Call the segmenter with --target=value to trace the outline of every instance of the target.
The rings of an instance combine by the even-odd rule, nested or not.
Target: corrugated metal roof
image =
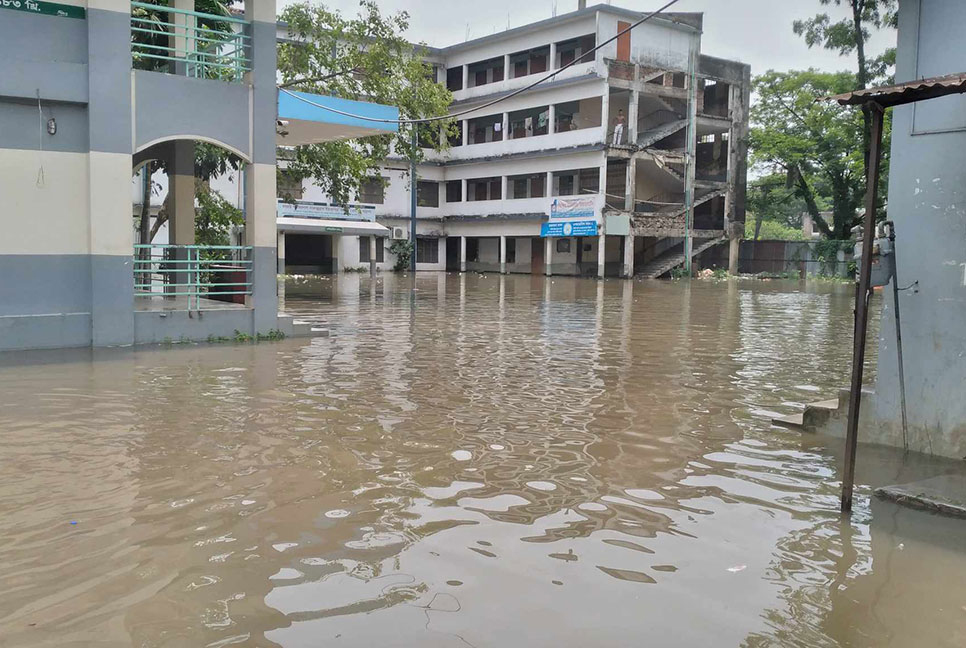
[[[915,80],[900,84],[863,90],[822,98],[826,101],[835,101],[842,105],[859,105],[871,102],[876,103],[883,107],[890,107],[948,95],[966,92],[966,72],[958,74]]]

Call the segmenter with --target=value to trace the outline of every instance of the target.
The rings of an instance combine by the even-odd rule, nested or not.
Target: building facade
[[[553,79],[495,105],[458,117],[459,133],[442,154],[429,151],[417,170],[417,269],[606,276],[659,276],[684,263],[687,230],[692,255],[731,241],[731,264],[737,263],[737,242],[744,228],[750,67],[701,54],[702,14],[658,15],[594,53],[590,51],[646,15],[602,4],[445,48],[428,51],[438,81],[453,91],[452,113],[461,113],[523,88],[551,71],[570,65]],[[410,185],[406,160],[386,160],[380,175],[359,197],[359,203],[374,208],[375,219],[390,230],[391,236],[378,242],[377,266],[390,268],[394,260],[386,248],[394,237],[409,238]],[[323,244],[282,232],[279,239],[289,265],[304,267],[303,253],[318,247],[333,271],[365,267],[370,259],[368,239],[334,233]],[[308,181],[295,190],[306,201],[325,203],[327,199]],[[294,242],[300,251],[298,264],[291,256]]]
[[[276,147],[396,129],[351,123],[279,99],[276,83],[276,0],[246,0],[242,14],[210,15],[196,12],[193,0],[173,0],[168,7],[123,0],[64,0],[60,3],[18,0],[0,3],[0,57],[5,63],[0,79],[0,350],[82,346],[109,346],[226,336],[236,331],[250,335],[296,331],[293,320],[277,311]],[[230,246],[195,245],[195,150],[199,143],[216,146],[243,161],[236,181],[244,220],[240,241]],[[165,165],[169,217],[166,242],[136,245],[131,196],[132,177],[152,159]],[[366,111],[395,120],[398,110],[343,101],[343,110]],[[315,96],[316,102],[340,100]]]

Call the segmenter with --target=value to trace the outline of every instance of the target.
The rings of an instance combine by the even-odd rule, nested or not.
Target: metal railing
[[[189,77],[241,82],[245,72],[251,71],[249,22],[233,16],[210,14],[173,8],[161,5],[132,1],[131,6],[131,37],[132,61],[135,68],[170,72]]]
[[[134,246],[134,257],[133,268],[135,297],[161,300],[186,298],[186,310],[210,310],[217,307],[216,301],[244,304],[245,297],[253,293],[252,270],[252,246],[210,246],[196,245],[140,244]]]

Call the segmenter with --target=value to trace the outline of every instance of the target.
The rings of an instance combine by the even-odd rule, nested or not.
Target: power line
[[[589,55],[595,52],[654,17],[662,13],[681,0],[671,0],[662,7],[647,15],[610,38],[569,63],[528,85],[476,107],[441,116],[413,119],[392,119],[378,118],[359,115],[340,110],[314,102],[284,88],[279,88],[279,91],[287,94],[298,100],[308,104],[343,116],[371,122],[398,124],[420,124],[452,119],[483,110],[521,94],[555,77],[567,69],[581,62]]]

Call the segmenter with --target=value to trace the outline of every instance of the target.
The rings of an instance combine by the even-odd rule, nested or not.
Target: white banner
[[[375,222],[375,206],[353,205],[346,206],[306,201],[296,201],[292,203],[278,201],[277,206],[277,217],[322,219],[331,220],[347,220]]]

